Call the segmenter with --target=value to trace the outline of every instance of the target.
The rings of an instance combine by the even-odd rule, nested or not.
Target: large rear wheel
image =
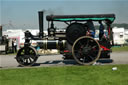
[[[94,38],[87,36],[81,36],[83,37],[79,37],[74,43],[72,47],[72,54],[77,63],[84,65],[88,65],[92,64],[98,60],[99,58],[101,53],[101,49],[99,44]]]

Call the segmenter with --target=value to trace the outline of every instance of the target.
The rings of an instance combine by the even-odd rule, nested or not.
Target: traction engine
[[[48,30],[47,28],[48,35],[44,35],[44,24],[43,20],[44,16],[43,15],[43,11],[40,11],[38,12],[39,16],[39,35],[33,35],[28,31],[25,32],[25,40],[24,47],[20,49],[19,50],[16,56],[16,59],[19,64],[23,66],[30,66],[34,64],[37,60],[39,56],[36,49],[32,46],[30,41],[33,40],[34,40],[37,42],[37,46],[41,48],[46,50],[49,49],[55,49],[59,50],[60,54],[64,55],[66,57],[63,59],[68,59],[72,58],[73,59],[79,64],[84,65],[88,65],[92,64],[101,58],[110,58],[111,46],[113,45],[113,41],[112,30],[111,25],[115,19],[115,15],[113,14],[105,14],[87,15],[48,15],[47,14],[46,19],[48,22]],[[92,28],[93,24],[89,25],[86,23],[91,22],[97,22],[100,21],[104,21],[106,26],[107,32],[107,36],[105,36],[103,35],[101,39],[97,39],[93,36],[92,35]],[[66,24],[67,25],[64,30],[57,30],[57,29],[54,25],[55,22],[61,22]]]

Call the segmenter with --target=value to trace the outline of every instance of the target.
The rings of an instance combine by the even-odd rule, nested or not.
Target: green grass
[[[33,68],[29,68],[11,69],[1,69],[0,72],[0,85],[128,85],[128,65],[113,65],[107,66],[109,65],[105,65],[103,66],[73,66],[55,67],[47,67]],[[112,71],[112,67],[116,67],[115,66],[119,69],[115,71]]]
[[[124,51],[128,51],[128,46],[125,46],[121,47],[112,47],[112,51],[122,51],[120,52]]]

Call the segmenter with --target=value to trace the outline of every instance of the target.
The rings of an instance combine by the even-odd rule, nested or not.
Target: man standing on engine
[[[99,29],[99,40],[101,40],[104,34],[104,24],[103,26],[102,21],[99,21],[100,26]]]
[[[94,25],[92,21],[87,21],[87,25],[89,29],[87,30],[89,30],[92,37],[94,38],[95,36],[95,29]]]

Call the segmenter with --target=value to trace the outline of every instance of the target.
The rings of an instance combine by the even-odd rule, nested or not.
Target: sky
[[[72,15],[79,14],[103,14],[108,13],[106,14],[113,13],[116,15],[116,19],[114,23],[128,23],[128,10],[127,12],[128,6],[128,0],[0,0],[0,25],[1,25],[7,29],[13,29],[11,28],[18,29],[38,29],[38,11],[45,10],[45,16],[51,14],[68,15],[74,14]],[[45,29],[47,29],[47,22],[44,17],[45,22],[44,20]]]

